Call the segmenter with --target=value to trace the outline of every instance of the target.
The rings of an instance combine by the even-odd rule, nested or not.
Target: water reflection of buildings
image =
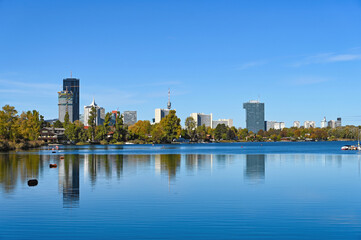
[[[258,182],[264,180],[265,176],[265,156],[264,154],[261,154],[257,155],[246,155],[246,161],[245,178],[253,182]]]
[[[68,208],[79,207],[79,196],[80,192],[79,177],[79,155],[67,155],[63,161],[59,161],[59,176],[58,174],[59,182],[59,186],[62,191],[63,195],[63,207]]]
[[[185,157],[185,162],[187,170],[191,172],[193,171],[209,169],[212,170],[216,162],[217,163],[217,167],[221,168],[225,167],[230,164],[231,164],[235,157],[235,155],[225,155],[205,154],[187,154]]]
[[[169,180],[173,180],[175,178],[176,174],[180,167],[181,161],[181,155],[179,154],[158,154],[156,155],[155,156],[155,170],[158,174],[160,171],[160,173],[168,175]]]

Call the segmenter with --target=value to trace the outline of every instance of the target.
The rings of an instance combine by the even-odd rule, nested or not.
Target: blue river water
[[[340,151],[341,146],[356,142],[313,142],[283,143],[235,143],[159,145],[62,146],[55,154],[47,147],[29,151],[0,153],[0,239],[361,239],[361,154],[357,151]],[[27,186],[30,179],[38,180],[37,186]],[[57,168],[50,168],[48,164],[57,164]]]

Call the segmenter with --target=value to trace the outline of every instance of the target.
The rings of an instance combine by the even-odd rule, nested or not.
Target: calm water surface
[[[0,239],[274,239],[361,239],[361,174],[360,170],[361,156],[358,152],[342,152],[339,148],[347,142],[313,143],[241,143],[225,144],[101,146],[63,147],[55,154],[46,148],[24,152],[0,154]],[[38,186],[29,187],[27,181],[33,178],[38,180]],[[58,168],[49,168],[50,163],[56,163]]]

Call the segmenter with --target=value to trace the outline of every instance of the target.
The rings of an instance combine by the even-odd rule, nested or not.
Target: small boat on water
[[[341,147],[341,150],[361,150],[361,148],[359,144],[358,146],[352,145],[345,145]]]
[[[360,151],[361,150],[360,139],[360,132],[359,130],[358,137],[358,142],[357,146],[353,145],[345,145],[341,147],[341,150],[356,150]]]

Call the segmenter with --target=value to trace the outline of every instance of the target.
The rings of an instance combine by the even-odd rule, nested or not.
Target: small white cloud
[[[298,77],[300,78],[296,78],[289,81],[290,84],[293,85],[301,86],[304,85],[310,85],[322,83],[330,81],[331,80],[323,78],[317,77]]]
[[[238,67],[237,69],[240,70],[244,70],[258,66],[264,65],[267,62],[263,61],[255,61],[251,62],[245,63]]]
[[[313,64],[321,64],[330,63],[341,62],[352,61],[361,60],[361,54],[343,54],[327,53],[324,53],[320,54],[308,57],[300,61],[293,64],[292,66],[297,67]]]
[[[341,54],[339,55],[335,55],[330,57],[326,59],[329,62],[339,62],[346,61],[361,60],[361,54]]]

